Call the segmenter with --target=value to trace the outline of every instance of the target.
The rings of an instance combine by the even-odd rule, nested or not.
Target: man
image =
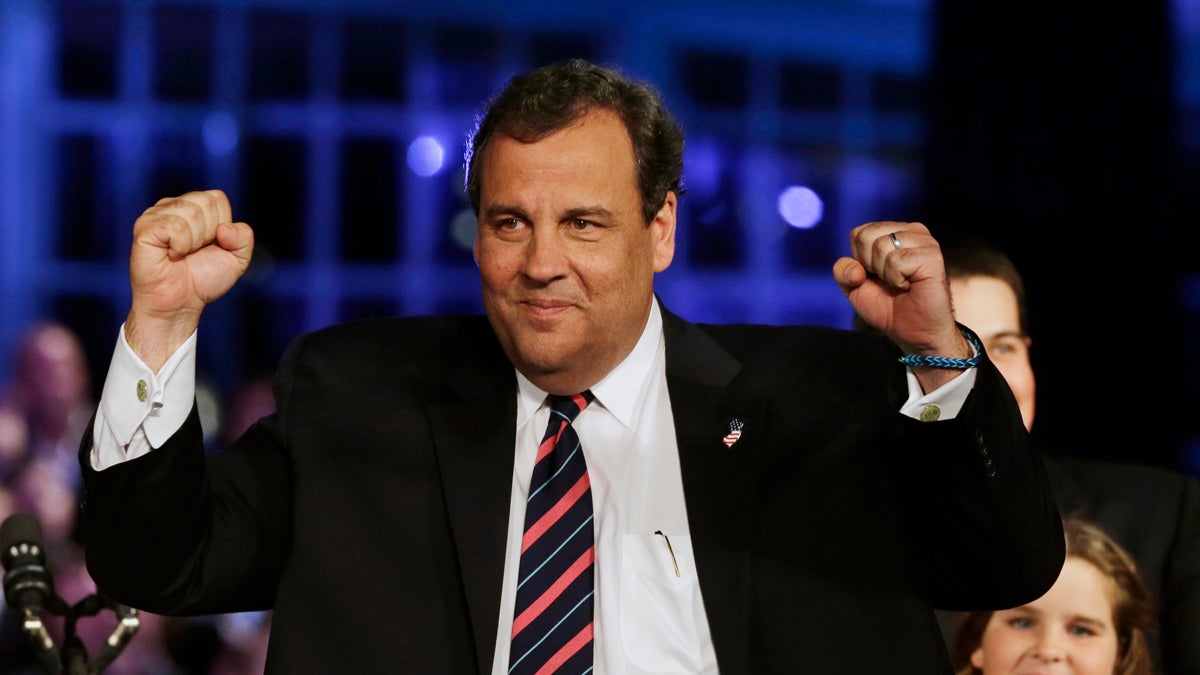
[[[654,296],[653,278],[673,260],[683,138],[653,89],[583,61],[570,61],[516,76],[492,103],[472,138],[466,182],[479,221],[474,249],[487,317],[400,318],[334,327],[297,339],[276,374],[277,409],[224,451],[205,457],[189,392],[196,327],[203,307],[229,289],[249,263],[253,235],[217,190],[162,200],[135,222],[131,269],[133,299],[90,437],[83,444],[89,560],[95,579],[113,598],[163,613],[203,613],[274,608],[267,669],[273,672],[596,673],[951,672],[932,607],[1000,607],[1036,598],[1052,584],[1064,559],[1061,524],[1009,390],[953,318],[939,247],[922,224],[877,222],[859,226],[833,272],[854,307],[890,338],[828,329],[693,325],[669,313]]]
[[[1150,632],[1149,644],[1156,672],[1174,674],[1200,673],[1200,479],[1157,467],[1083,460],[1057,456],[1043,455],[1055,499],[1062,513],[1094,522],[1133,555],[1158,611],[1158,633]],[[1014,264],[1005,254],[982,242],[972,242],[945,249],[945,259],[957,319],[977,332],[990,358],[1008,382],[1019,405],[1026,428],[1033,429],[1036,383],[1032,367],[1024,284]],[[953,616],[942,617],[950,631]]]

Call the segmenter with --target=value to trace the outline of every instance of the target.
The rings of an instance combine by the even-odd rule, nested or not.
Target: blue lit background
[[[127,255],[132,221],[158,197],[220,186],[259,237],[256,259],[245,280],[207,312],[202,328],[200,373],[222,394],[272,369],[286,343],[300,332],[363,316],[478,311],[478,278],[469,252],[474,223],[462,193],[461,148],[482,100],[519,70],[574,55],[605,62],[656,84],[681,120],[688,138],[677,258],[658,286],[670,309],[695,320],[850,325],[850,310],[829,274],[851,227],[871,219],[923,220],[941,237],[983,233],[1014,255],[1029,285],[1040,389],[1038,431],[1061,447],[1200,470],[1195,451],[1200,375],[1200,246],[1191,233],[1200,220],[1200,0],[1148,3],[1080,18],[1066,8],[1023,11],[932,0],[827,0],[819,2],[443,2],[4,0],[0,12],[0,354],[9,354],[24,326],[37,318],[58,317],[84,336],[98,383],[128,302]],[[0,363],[0,382],[12,374],[7,358]]]

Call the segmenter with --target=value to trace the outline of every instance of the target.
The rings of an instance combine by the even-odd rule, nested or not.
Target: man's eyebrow
[[[594,206],[577,207],[565,210],[560,219],[565,220],[584,217],[594,217],[596,216],[610,220],[613,216],[612,212],[602,206],[596,205]]]
[[[513,216],[523,220],[529,220],[528,214],[521,208],[515,205],[495,204],[487,207],[483,212],[485,219],[491,219],[503,215]]]

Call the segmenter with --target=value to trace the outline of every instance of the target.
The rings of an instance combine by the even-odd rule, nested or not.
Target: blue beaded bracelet
[[[975,350],[975,355],[965,359],[936,356],[906,355],[899,358],[899,362],[910,367],[922,366],[949,369],[969,369],[977,366],[984,351],[983,346],[975,335],[970,331],[960,327],[960,332],[968,341]]]

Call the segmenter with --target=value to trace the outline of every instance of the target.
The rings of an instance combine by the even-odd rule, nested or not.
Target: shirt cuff
[[[195,365],[197,332],[193,333],[172,355],[156,374],[133,352],[126,342],[123,324],[101,395],[94,431],[97,454],[93,458],[93,464],[98,469],[143,453],[127,453],[128,446],[143,434],[150,447],[159,447],[182,426],[190,412],[195,394]]]
[[[975,384],[977,372],[974,368],[966,369],[954,379],[928,394],[924,394],[911,368],[906,368],[909,393],[908,399],[900,409],[901,413],[918,420],[929,421],[952,419],[958,415]]]

